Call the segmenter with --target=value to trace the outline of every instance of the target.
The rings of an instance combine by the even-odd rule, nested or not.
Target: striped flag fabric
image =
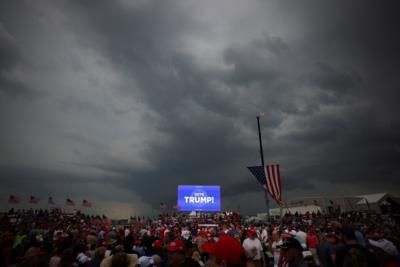
[[[48,204],[52,205],[55,204],[53,198],[50,196],[48,199]]]
[[[18,197],[13,195],[10,195],[8,201],[8,203],[13,204],[19,204],[21,201],[22,200]]]
[[[85,207],[91,208],[92,207],[92,203],[88,201],[85,199],[82,201],[82,206]]]
[[[29,203],[34,204],[38,204],[40,200],[40,198],[36,197],[31,195],[30,198],[30,199]]]
[[[267,174],[267,187],[268,191],[278,203],[278,204],[282,203],[282,193],[281,182],[279,166],[278,164],[274,165],[266,165],[265,167],[265,171]]]
[[[75,205],[74,201],[68,198],[66,200],[66,205],[69,206],[75,206]]]
[[[257,166],[247,167],[257,180],[271,196],[271,197],[275,199],[278,205],[282,205],[282,197],[281,180],[280,176],[279,165],[275,165]]]

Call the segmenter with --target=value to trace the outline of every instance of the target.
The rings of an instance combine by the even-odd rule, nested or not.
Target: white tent
[[[306,205],[304,206],[290,207],[286,209],[283,210],[283,213],[288,213],[289,211],[292,215],[293,214],[297,212],[298,214],[315,213],[322,212],[322,210],[320,206],[314,205]]]
[[[285,208],[282,210],[282,214],[288,213],[295,214],[296,212],[299,214],[306,214],[307,212],[312,213],[314,212],[315,213],[321,212],[322,214],[322,210],[320,206],[312,205],[304,205],[302,206],[298,206]],[[275,209],[270,209],[270,216],[275,217],[280,217],[280,208],[273,208]],[[260,213],[256,215],[258,216],[257,217],[265,220],[267,213]]]
[[[387,193],[379,193],[375,194],[372,194],[356,196],[360,198],[360,199],[356,204],[358,209],[361,210],[368,210],[375,211],[379,213],[381,212],[381,206],[386,204],[387,200],[390,199],[394,199]]]
[[[357,202],[357,205],[370,204],[376,204],[384,200],[388,197],[388,194],[386,193],[375,193],[377,194],[360,195],[355,197],[361,198],[362,199]]]

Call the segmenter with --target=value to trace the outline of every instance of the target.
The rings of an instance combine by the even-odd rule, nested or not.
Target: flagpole
[[[263,113],[258,116],[257,117],[257,121],[259,138],[259,142],[261,159],[261,164],[264,169],[265,167],[263,150],[261,133],[260,122],[260,116],[263,116]],[[265,190],[264,189],[265,194],[265,198],[267,210],[267,222],[270,222],[270,214],[269,203],[269,199],[267,190]],[[266,182],[267,189],[268,189],[268,183]]]

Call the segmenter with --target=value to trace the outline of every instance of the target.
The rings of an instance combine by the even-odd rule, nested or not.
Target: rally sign
[[[212,211],[216,212],[220,211],[220,186],[193,185],[178,185],[178,203],[180,211]]]

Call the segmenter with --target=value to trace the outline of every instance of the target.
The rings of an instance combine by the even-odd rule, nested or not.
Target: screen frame
[[[178,210],[181,212],[194,212],[192,211],[199,212],[211,213],[213,212],[217,213],[221,212],[221,201],[222,203],[221,194],[221,186],[219,185],[178,185],[177,188],[177,198]],[[194,208],[190,209],[186,208],[182,208],[180,204],[180,198],[179,200],[181,190],[179,189],[186,187],[192,187],[194,190],[197,186],[197,188],[201,188],[201,189],[209,187],[214,188],[218,191],[218,201],[217,208],[219,209],[210,209],[204,208],[206,209],[200,208]]]

